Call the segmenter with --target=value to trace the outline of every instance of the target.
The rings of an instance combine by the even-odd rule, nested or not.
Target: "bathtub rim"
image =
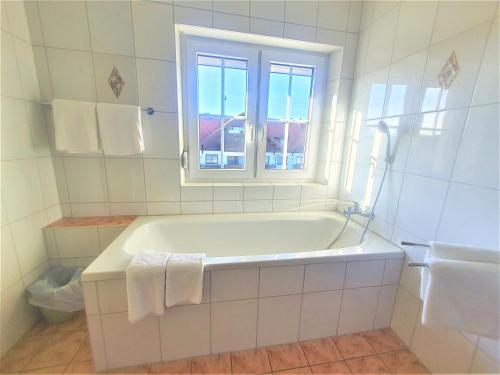
[[[255,255],[216,257],[206,257],[205,271],[244,268],[267,267],[352,261],[386,259],[391,258],[404,258],[403,250],[369,230],[363,243],[359,245],[326,250],[317,250],[301,252]],[[140,216],[121,233],[82,273],[82,281],[98,281],[120,279],[125,279],[125,269],[132,256],[121,249],[129,236],[140,226],[155,220],[174,218],[189,222],[189,219],[200,220],[222,216],[245,219],[254,216],[265,215],[266,217],[279,216],[285,217],[298,215],[305,216],[327,216],[337,221],[344,220],[343,216],[337,212],[331,211],[313,211],[309,212],[253,213],[181,215],[160,215]],[[361,230],[361,225],[351,221],[349,227],[354,228],[357,232]]]

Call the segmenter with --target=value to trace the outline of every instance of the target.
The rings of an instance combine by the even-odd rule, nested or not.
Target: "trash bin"
[[[30,294],[29,302],[31,305],[39,307],[46,321],[51,324],[56,324],[61,323],[75,315],[77,311],[84,310],[84,305],[83,290],[80,278],[83,268],[79,267],[55,267],[47,272],[37,281],[27,288]]]

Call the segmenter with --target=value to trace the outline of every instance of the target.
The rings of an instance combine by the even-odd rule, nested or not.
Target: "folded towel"
[[[428,243],[430,246],[426,253],[425,262],[428,263],[433,259],[441,259],[478,262],[484,262],[498,264],[500,263],[500,252],[497,250],[487,249],[470,246],[452,244],[436,241],[432,241]],[[421,285],[420,292],[421,300],[424,302],[428,286],[429,272],[429,268],[421,268]]]
[[[97,103],[97,115],[101,139],[103,150],[106,155],[131,155],[143,153],[144,145],[141,121],[141,114],[140,107],[131,105]]]
[[[58,99],[54,99],[52,103],[55,137],[56,150],[72,153],[96,153],[100,152],[99,139],[98,140],[96,113],[96,103],[84,102]]]
[[[167,263],[165,295],[165,305],[168,307],[176,305],[195,304],[200,304],[202,299],[203,281],[203,273],[205,254],[197,253],[192,253],[188,254],[172,254]]]
[[[452,328],[465,332],[495,339],[499,339],[499,324],[500,320],[499,307],[500,283],[500,264],[493,263],[456,260],[428,259],[429,267],[428,283],[424,302],[422,320],[424,325]]]
[[[152,251],[142,251],[134,255],[126,270],[127,300],[128,298],[128,318],[131,323],[137,322],[149,314],[154,314],[159,316],[163,315],[165,307],[164,301],[165,295],[165,275],[166,263],[171,253],[167,253]]]

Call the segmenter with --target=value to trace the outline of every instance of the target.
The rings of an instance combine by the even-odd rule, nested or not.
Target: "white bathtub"
[[[357,245],[362,228],[352,221],[341,238],[331,250],[327,248],[342,228],[345,218],[336,212],[302,212],[300,213],[274,213],[199,215],[149,216],[138,218],[107,247],[104,251],[85,271],[82,276],[83,281],[110,279],[124,277],[124,270],[133,254],[143,249],[173,252],[203,252],[207,254],[206,270],[229,268],[240,266],[300,264],[328,261],[371,259],[397,257],[402,257],[402,250],[369,231],[363,244]]]
[[[370,329],[387,327],[390,323],[403,257],[400,249],[370,232],[362,245],[356,245],[362,228],[352,222],[334,249],[325,249],[344,224],[344,217],[334,212],[287,213],[163,216],[139,218],[115,239],[82,274],[88,325],[96,370],[102,370],[195,356],[351,333]],[[175,252],[205,252],[207,256],[204,278],[203,300],[201,304],[168,308],[162,317],[151,316],[135,324],[128,323],[125,269],[133,254],[142,249]]]

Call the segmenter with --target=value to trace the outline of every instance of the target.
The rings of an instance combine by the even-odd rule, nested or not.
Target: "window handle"
[[[250,136],[250,142],[253,142],[254,141],[255,125],[254,123],[249,122],[248,124]]]

